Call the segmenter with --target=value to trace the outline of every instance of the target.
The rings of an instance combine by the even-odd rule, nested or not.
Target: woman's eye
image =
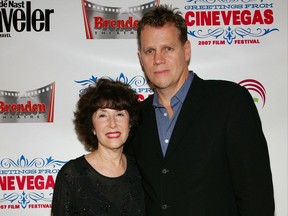
[[[125,113],[121,112],[116,114],[118,115],[116,116],[125,116]]]
[[[100,114],[99,113],[98,118],[102,118],[106,116],[105,114]]]

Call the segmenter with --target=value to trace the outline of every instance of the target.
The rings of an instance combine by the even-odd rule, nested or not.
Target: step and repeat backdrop
[[[268,142],[275,192],[276,216],[287,216],[287,0],[159,0],[155,1],[151,0],[40,0],[35,1],[0,0],[0,160],[0,216],[15,215],[39,216],[50,215],[55,178],[60,168],[68,161],[86,153],[84,147],[77,139],[72,121],[76,103],[83,90],[101,77],[120,80],[131,85],[138,95],[140,102],[153,93],[141,69],[137,55],[136,29],[138,21],[146,11],[160,4],[168,4],[181,10],[189,28],[187,33],[192,45],[192,56],[189,68],[205,79],[219,79],[230,80],[246,87],[253,97],[261,118],[264,132]]]

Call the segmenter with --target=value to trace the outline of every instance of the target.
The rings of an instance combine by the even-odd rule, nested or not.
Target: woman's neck
[[[100,149],[98,149],[93,152],[89,154],[85,155],[85,157],[88,162],[96,171],[105,176],[110,177],[118,177],[124,174],[126,170],[127,164],[125,155],[121,152],[123,151],[115,151],[117,152],[111,151],[104,151]]]

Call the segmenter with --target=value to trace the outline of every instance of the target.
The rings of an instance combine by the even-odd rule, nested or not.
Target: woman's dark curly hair
[[[93,133],[93,129],[94,129],[92,121],[93,114],[100,108],[106,108],[118,110],[126,110],[129,114],[130,132],[129,136],[138,125],[140,116],[139,115],[139,104],[136,93],[130,86],[119,81],[115,81],[101,78],[97,80],[96,85],[88,87],[83,95],[82,94],[76,106],[76,110],[74,113],[74,120],[73,120],[78,138],[84,145],[86,150],[91,151],[95,151],[98,147],[98,141],[97,137]]]

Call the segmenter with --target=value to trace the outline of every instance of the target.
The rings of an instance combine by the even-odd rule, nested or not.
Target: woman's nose
[[[111,117],[109,121],[109,125],[112,129],[113,128],[116,126],[116,119],[113,117]]]

